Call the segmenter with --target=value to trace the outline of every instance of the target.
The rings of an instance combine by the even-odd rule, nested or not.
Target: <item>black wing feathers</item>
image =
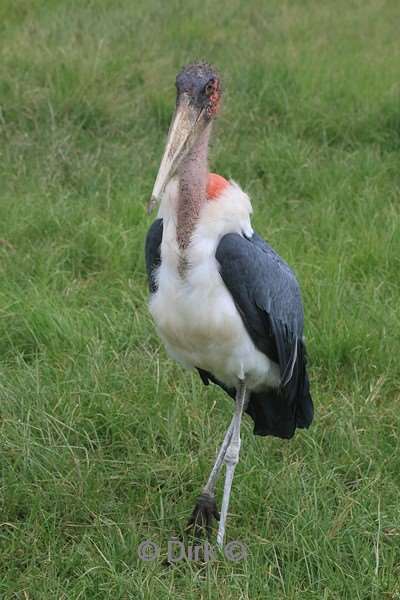
[[[249,239],[237,234],[226,234],[217,247],[216,258],[220,265],[221,276],[237,307],[246,328],[256,347],[279,365],[281,374],[281,384],[278,390],[270,390],[264,393],[252,393],[247,411],[255,421],[255,433],[262,435],[272,434],[281,437],[292,437],[296,427],[306,427],[312,422],[313,410],[306,371],[306,354],[302,339],[304,318],[300,290],[296,279],[289,267],[262,238],[255,234]]]
[[[145,259],[150,293],[156,292],[157,286],[154,275],[156,268],[161,264],[161,250],[160,250],[163,232],[163,223],[162,219],[156,219],[149,228],[146,238],[145,245]]]

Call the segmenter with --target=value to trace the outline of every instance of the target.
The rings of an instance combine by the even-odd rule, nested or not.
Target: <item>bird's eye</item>
[[[204,91],[207,96],[209,96],[214,92],[215,88],[215,81],[216,80],[212,79],[206,84]]]

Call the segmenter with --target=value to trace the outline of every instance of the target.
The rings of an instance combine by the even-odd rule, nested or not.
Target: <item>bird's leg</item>
[[[218,531],[217,538],[217,543],[219,547],[223,546],[225,530],[225,525],[228,509],[231,489],[235,467],[239,460],[240,442],[240,428],[243,411],[246,406],[248,399],[248,394],[244,380],[240,380],[236,396],[236,401],[235,414],[232,421],[233,428],[229,443],[223,460],[226,465],[226,471],[222,504]]]
[[[225,457],[226,452],[230,442],[233,430],[235,417],[233,418],[218,452],[216,460],[214,464],[207,482],[202,491],[202,493],[197,499],[196,504],[188,523],[189,528],[194,527],[195,537],[200,537],[201,529],[206,529],[208,538],[210,538],[211,532],[211,526],[213,518],[219,520],[220,516],[216,504],[214,492],[216,483]]]
[[[209,477],[207,482],[203,489],[202,493],[214,497],[215,487],[226,453],[228,447],[232,436],[232,434],[237,417],[235,414],[226,433],[223,441],[219,449],[218,454]],[[247,408],[249,397],[249,395],[246,391],[243,405],[242,412]]]
[[[214,464],[207,482],[203,489],[203,494],[207,494],[213,496],[215,491],[215,487],[225,456],[228,447],[231,439],[234,426],[234,418],[233,418],[228,429],[226,433],[223,441],[218,452],[218,454]]]

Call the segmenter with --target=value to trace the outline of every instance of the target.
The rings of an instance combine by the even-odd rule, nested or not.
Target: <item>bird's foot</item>
[[[198,497],[193,511],[187,525],[187,530],[193,530],[195,538],[199,539],[203,537],[206,532],[207,538],[210,539],[211,535],[212,523],[214,518],[219,522],[220,516],[216,504],[215,496],[205,492]]]

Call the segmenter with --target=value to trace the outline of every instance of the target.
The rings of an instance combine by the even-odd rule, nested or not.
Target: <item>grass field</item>
[[[0,0],[0,34],[0,595],[0,599],[235,599],[400,599],[400,305],[400,208],[399,5],[395,0],[185,1]],[[144,212],[158,166],[174,101],[174,76],[182,65],[200,57],[216,64],[223,76],[225,92],[223,111],[215,129],[211,160],[212,170],[237,180],[253,199],[255,228],[291,263],[301,281],[306,311],[306,333],[316,417],[311,430],[298,432],[292,441],[253,437],[250,418],[242,426],[242,451],[233,486],[227,540],[241,540],[248,548],[247,560],[233,563],[221,557],[205,565],[185,560],[172,566],[138,560],[138,543],[149,538],[164,549],[171,536],[181,531],[207,475],[234,406],[230,400],[166,358],[148,315],[142,242],[151,219]]]

